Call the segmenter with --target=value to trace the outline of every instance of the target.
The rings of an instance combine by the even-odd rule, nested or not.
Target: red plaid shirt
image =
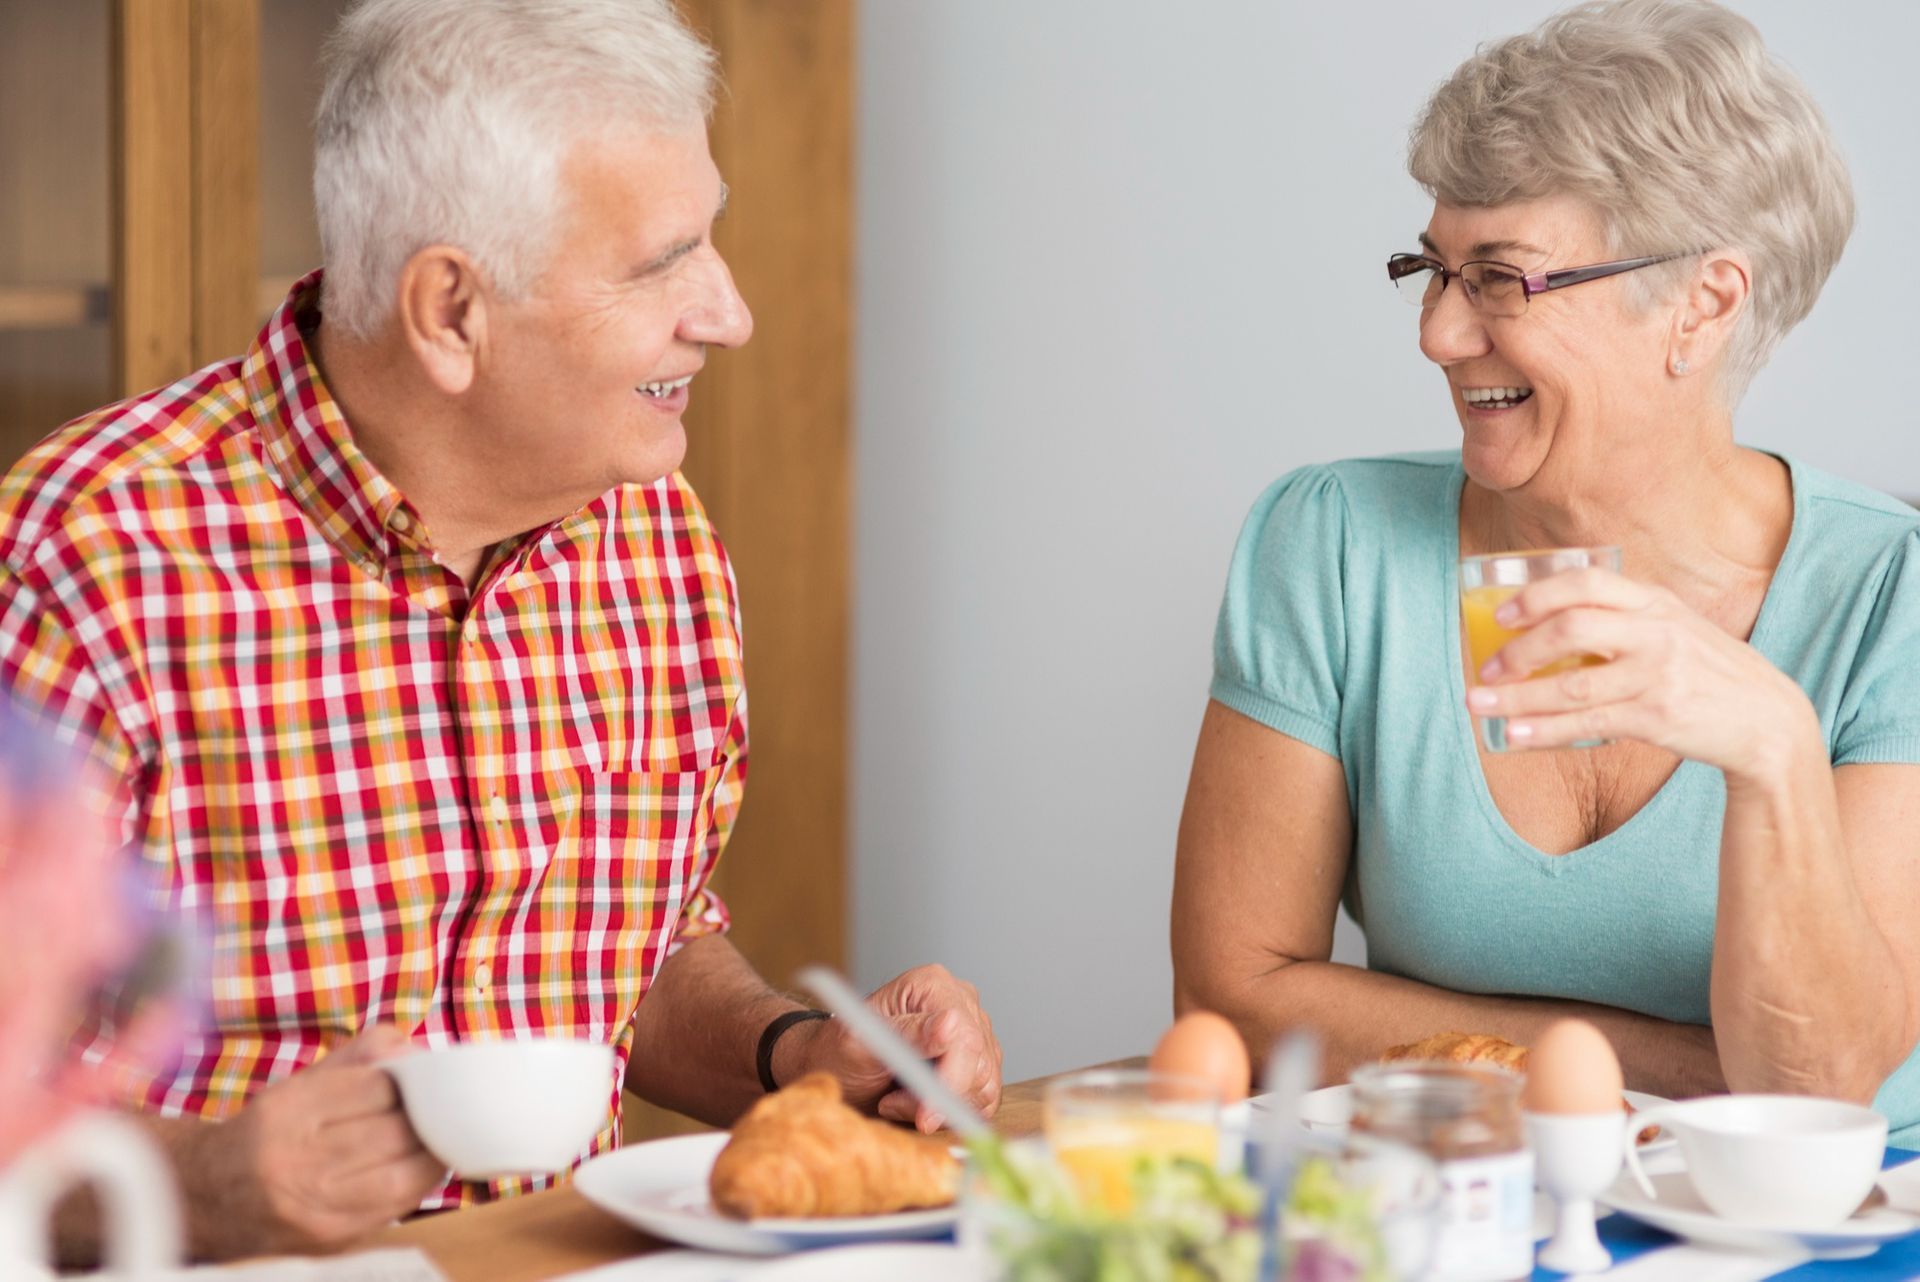
[[[127,836],[157,868],[172,904],[202,920],[215,949],[211,1019],[176,1071],[143,1084],[141,1104],[164,1113],[220,1116],[374,1021],[394,1022],[429,1043],[548,1034],[613,1042],[617,1066],[595,1152],[618,1143],[618,1103],[636,1007],[662,962],[684,940],[726,928],[725,906],[706,888],[740,802],[747,712],[730,563],[691,489],[680,476],[610,491],[574,514],[495,549],[474,591],[438,561],[420,517],[359,451],[307,352],[318,273],[299,283],[245,356],[71,423],[32,452],[0,483],[0,683],[110,767]],[[506,1188],[450,1184],[428,1207],[481,1199]],[[98,1055],[111,1030],[95,1025],[82,1037]]]

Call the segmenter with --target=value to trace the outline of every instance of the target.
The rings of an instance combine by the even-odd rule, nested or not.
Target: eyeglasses
[[[1425,308],[1437,305],[1450,279],[1460,279],[1470,302],[1483,313],[1506,317],[1522,315],[1533,295],[1592,281],[1683,257],[1698,251],[1679,251],[1662,255],[1635,258],[1560,270],[1528,273],[1510,264],[1485,260],[1469,261],[1451,272],[1435,259],[1419,254],[1402,253],[1391,256],[1387,264],[1388,276],[1408,303]]]

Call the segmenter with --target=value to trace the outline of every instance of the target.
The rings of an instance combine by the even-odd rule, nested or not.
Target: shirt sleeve
[[[31,720],[46,727],[57,741],[80,752],[91,768],[84,783],[90,802],[119,824],[122,844],[134,842],[139,830],[138,760],[103,688],[84,655],[62,625],[53,604],[6,567],[0,565],[0,691]]]
[[[1920,530],[1909,534],[1888,557],[1835,721],[1833,764],[1920,764]]]
[[[684,902],[667,955],[671,956],[688,942],[706,936],[724,933],[731,927],[730,910],[711,885],[712,874],[730,836],[743,796],[747,755],[746,693],[743,688],[737,699],[724,746],[718,777],[710,790],[706,806],[706,841],[693,886]]]
[[[1276,481],[1254,504],[1235,547],[1215,634],[1211,698],[1263,724],[1337,757],[1346,650],[1344,591],[1349,514],[1338,477],[1329,467],[1316,466],[1298,470]]]

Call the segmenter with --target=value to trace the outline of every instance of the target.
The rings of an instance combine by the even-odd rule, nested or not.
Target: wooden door
[[[745,807],[719,875],[741,948],[777,987],[810,961],[845,965],[851,457],[850,399],[852,6],[849,0],[697,0],[688,10],[721,52],[727,85],[711,131],[715,159],[730,188],[730,212],[714,234],[756,319],[755,337],[744,349],[715,354],[689,413],[687,474],[703,497],[736,565],[745,622],[751,749]]]
[[[727,84],[711,129],[713,153],[730,190],[730,212],[714,234],[755,317],[755,336],[745,348],[712,356],[687,415],[689,451],[684,470],[705,502],[734,562],[742,602],[750,715],[750,760],[744,807],[716,880],[734,915],[733,940],[773,986],[785,988],[798,967],[813,962],[846,965],[851,564],[852,0],[691,0],[685,11],[719,51]],[[629,1099],[628,1136],[635,1139],[687,1128],[681,1120]]]
[[[115,0],[113,58],[115,367],[121,395],[135,394],[243,350],[257,327],[259,74],[260,0]]]

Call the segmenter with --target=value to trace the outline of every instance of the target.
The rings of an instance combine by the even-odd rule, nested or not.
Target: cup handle
[[[0,1245],[0,1264],[50,1262],[50,1251],[45,1226],[58,1198],[77,1183],[91,1183],[98,1192],[102,1212],[105,1263],[109,1270],[143,1274],[179,1267],[184,1257],[181,1210],[171,1168],[148,1136],[127,1119],[99,1111],[81,1114],[19,1158],[0,1183]]]
[[[1654,1186],[1642,1167],[1639,1157],[1637,1139],[1639,1132],[1651,1125],[1660,1125],[1659,1119],[1671,1111],[1669,1107],[1662,1106],[1630,1113],[1626,1116],[1624,1126],[1624,1148],[1626,1165],[1641,1191],[1651,1200],[1657,1200],[1658,1196]]]

